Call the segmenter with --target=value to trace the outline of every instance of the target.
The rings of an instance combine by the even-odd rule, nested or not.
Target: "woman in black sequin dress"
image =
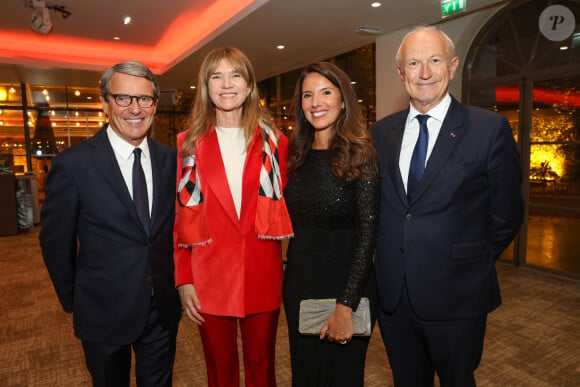
[[[295,236],[290,242],[287,254],[288,259],[284,282],[283,295],[289,333],[293,386],[363,386],[365,358],[370,337],[353,336],[352,311],[356,309],[362,296],[370,297],[374,325],[376,314],[376,288],[372,261],[375,247],[380,183],[377,170],[375,151],[360,111],[355,93],[347,76],[341,69],[331,63],[319,62],[307,66],[298,81],[294,99],[294,110],[296,114],[296,124],[289,147],[288,164],[289,180],[284,192],[294,229]],[[336,309],[321,329],[320,336],[303,336],[298,331],[300,300],[311,298],[337,298]]]

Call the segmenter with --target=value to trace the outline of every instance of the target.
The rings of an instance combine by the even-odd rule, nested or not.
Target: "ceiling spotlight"
[[[371,7],[376,8],[380,7],[381,5],[381,3],[379,2],[373,2],[372,4],[371,2]]]
[[[39,1],[33,0],[31,3],[33,10],[31,21],[31,29],[36,32],[40,34],[45,35],[51,31],[53,27],[50,17],[48,9],[44,1]]]
[[[25,6],[33,9],[31,20],[31,29],[40,34],[45,35],[51,31],[53,27],[51,20],[50,21],[49,9],[53,10],[56,13],[60,13],[63,18],[70,17],[71,13],[66,7],[52,4],[48,4],[42,0],[24,0]]]
[[[279,45],[278,44],[277,49],[282,50],[286,47],[283,45]]]
[[[126,25],[130,23],[131,22],[131,18],[132,17],[128,16],[124,18],[124,24]]]

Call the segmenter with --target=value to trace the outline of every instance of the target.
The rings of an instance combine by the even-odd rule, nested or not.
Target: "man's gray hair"
[[[110,80],[114,73],[119,73],[144,78],[152,82],[154,86],[154,97],[158,98],[160,93],[159,88],[158,81],[156,77],[148,67],[137,61],[124,61],[116,64],[106,70],[103,74],[100,81],[100,93],[105,99],[109,93]]]
[[[440,34],[446,43],[447,53],[449,56],[449,58],[453,58],[455,55],[455,47],[453,42],[446,33],[442,31],[434,26],[421,25],[415,27],[404,36],[398,49],[395,57],[397,65],[402,67],[402,47],[407,38],[411,35],[417,32],[426,31],[434,31]]]

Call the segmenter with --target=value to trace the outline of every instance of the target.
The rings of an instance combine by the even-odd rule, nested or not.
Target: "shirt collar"
[[[446,94],[439,104],[430,110],[426,113],[431,117],[442,123],[447,113],[447,111],[451,103],[451,97],[448,92]],[[422,114],[415,109],[411,103],[410,105],[409,114],[408,114],[406,123],[409,124],[418,114]]]
[[[115,132],[109,124],[106,129],[107,136],[113,148],[123,159],[128,160],[133,153],[135,147],[124,140]],[[144,139],[138,147],[142,150],[143,155],[148,159],[150,159],[150,154],[148,146],[148,142],[145,137]]]

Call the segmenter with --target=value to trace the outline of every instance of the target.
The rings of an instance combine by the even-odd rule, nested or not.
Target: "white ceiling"
[[[417,24],[432,24],[441,20],[440,0],[426,0],[382,1],[383,5],[378,8],[370,7],[371,0],[110,0],[47,0],[47,5],[65,6],[72,14],[64,19],[59,12],[49,11],[54,29],[44,37],[30,30],[32,8],[26,6],[27,0],[3,0],[0,12],[0,83],[27,83],[43,85],[66,85],[76,87],[95,87],[104,68],[120,60],[138,59],[157,70],[162,90],[186,89],[195,82],[200,57],[212,48],[222,46],[235,46],[246,53],[254,65],[259,80],[300,67],[313,60],[322,60],[373,42],[378,35],[358,33],[356,29],[362,26],[377,29],[382,34]],[[467,0],[467,11],[473,11],[506,0]],[[121,22],[125,16],[131,16],[133,21],[127,27]],[[281,43],[286,47],[283,51],[275,48]],[[122,40],[114,41],[112,36],[119,36]],[[44,56],[36,55],[41,50]]]

